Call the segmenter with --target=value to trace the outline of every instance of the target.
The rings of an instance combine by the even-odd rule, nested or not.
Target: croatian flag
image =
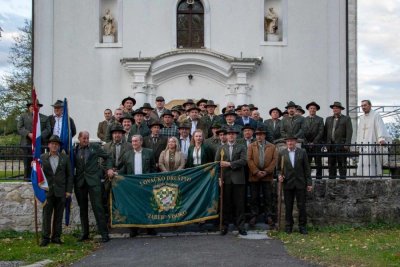
[[[41,151],[41,128],[40,123],[39,108],[37,102],[37,97],[35,89],[33,87],[32,94],[32,101],[34,108],[33,112],[32,143],[32,151],[33,155],[32,166],[31,179],[34,192],[35,196],[41,203],[45,203],[46,199],[46,193],[45,193],[48,189],[48,185],[47,180],[43,172],[41,165],[40,157]]]

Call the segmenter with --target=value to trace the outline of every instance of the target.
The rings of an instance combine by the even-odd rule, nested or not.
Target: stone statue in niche
[[[103,42],[107,43],[114,42],[114,36],[115,32],[114,19],[111,14],[110,9],[106,9],[105,11],[105,15],[102,17],[103,21]]]
[[[270,8],[269,8],[265,18],[265,32],[269,34],[277,34],[278,26],[278,16],[272,7]]]
[[[267,41],[271,41],[275,42],[280,40],[280,38],[278,32],[278,16],[273,7],[270,7],[268,10],[264,19],[264,26],[265,38]]]

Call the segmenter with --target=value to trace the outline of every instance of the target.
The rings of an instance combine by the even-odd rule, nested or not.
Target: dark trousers
[[[332,153],[338,153],[338,155],[331,155],[328,157],[329,175],[329,179],[335,179],[337,174],[337,167],[339,170],[339,174],[341,179],[345,179],[346,177],[346,165],[347,167],[346,156],[339,155],[344,153],[346,152],[343,146],[339,146],[335,145],[337,146],[333,146],[328,150]]]
[[[75,192],[80,210],[80,217],[81,223],[82,235],[86,237],[89,236],[89,230],[88,207],[88,201],[90,197],[91,205],[94,213],[97,225],[98,231],[102,237],[106,236],[108,235],[108,231],[106,223],[105,215],[102,203],[101,185],[95,186],[88,186],[85,181],[81,187],[75,188]]]
[[[293,218],[293,210],[294,200],[296,199],[299,216],[299,227],[305,227],[307,223],[306,204],[306,189],[299,189],[293,188],[295,189],[285,189],[283,190],[284,194],[285,208],[285,217],[286,227],[291,229],[294,223]]]
[[[30,181],[31,179],[31,173],[32,169],[31,165],[32,159],[32,150],[31,146],[27,147],[24,147],[23,149],[24,153],[24,157],[23,161],[24,165],[24,180],[26,181]]]
[[[226,227],[228,226],[230,222],[233,222],[238,229],[244,229],[245,219],[245,208],[244,204],[245,192],[245,184],[224,184],[223,193],[223,222]]]
[[[322,177],[322,159],[320,155],[315,155],[313,156],[309,154],[317,154],[321,153],[321,146],[313,146],[311,147],[306,147],[306,149],[308,157],[309,164],[311,164],[313,157],[315,162],[316,168],[316,177],[317,179],[321,179]]]
[[[110,196],[111,184],[110,180],[106,179],[105,180],[105,181],[101,183],[102,195],[102,202],[105,216],[106,222],[108,225],[110,222]]]
[[[51,235],[52,240],[60,238],[62,231],[62,221],[64,212],[66,197],[58,197],[54,196],[47,196],[47,204],[43,207],[42,220],[42,239],[49,240]],[[51,219],[53,215],[53,220]],[[52,230],[52,235],[51,233]]]
[[[262,203],[264,208],[264,210],[263,211],[265,215],[265,219],[266,221],[268,217],[272,219],[273,214],[272,210],[273,194],[273,185],[272,181],[259,181],[257,182],[250,182],[251,198],[251,204],[250,202],[251,209],[251,213],[252,217],[257,217],[260,213],[260,209]],[[260,197],[260,193],[262,193],[262,198]]]

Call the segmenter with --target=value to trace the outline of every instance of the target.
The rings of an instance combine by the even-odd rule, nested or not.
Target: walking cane
[[[278,231],[282,230],[281,229],[281,222],[282,204],[282,183],[283,182],[279,181],[279,177],[278,180],[278,193],[277,191],[278,199]],[[281,173],[280,175],[284,176],[284,156],[282,156],[281,161]]]
[[[221,232],[223,229],[223,190],[224,186],[223,173],[223,169],[221,166],[220,171],[220,206],[220,225],[219,227]],[[221,149],[220,155],[220,159],[222,162],[224,155],[224,151],[225,150]]]

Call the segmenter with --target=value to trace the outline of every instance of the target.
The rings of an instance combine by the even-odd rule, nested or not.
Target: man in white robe
[[[383,145],[391,142],[391,138],[380,115],[371,109],[371,102],[368,100],[362,100],[361,106],[364,113],[360,118],[358,127],[357,140],[357,144],[376,144]],[[383,161],[387,160],[388,156],[385,151],[388,150],[383,146],[360,146],[360,156],[357,171],[357,175],[362,176],[378,176],[382,175],[382,167]],[[364,155],[372,153],[378,155]]]

